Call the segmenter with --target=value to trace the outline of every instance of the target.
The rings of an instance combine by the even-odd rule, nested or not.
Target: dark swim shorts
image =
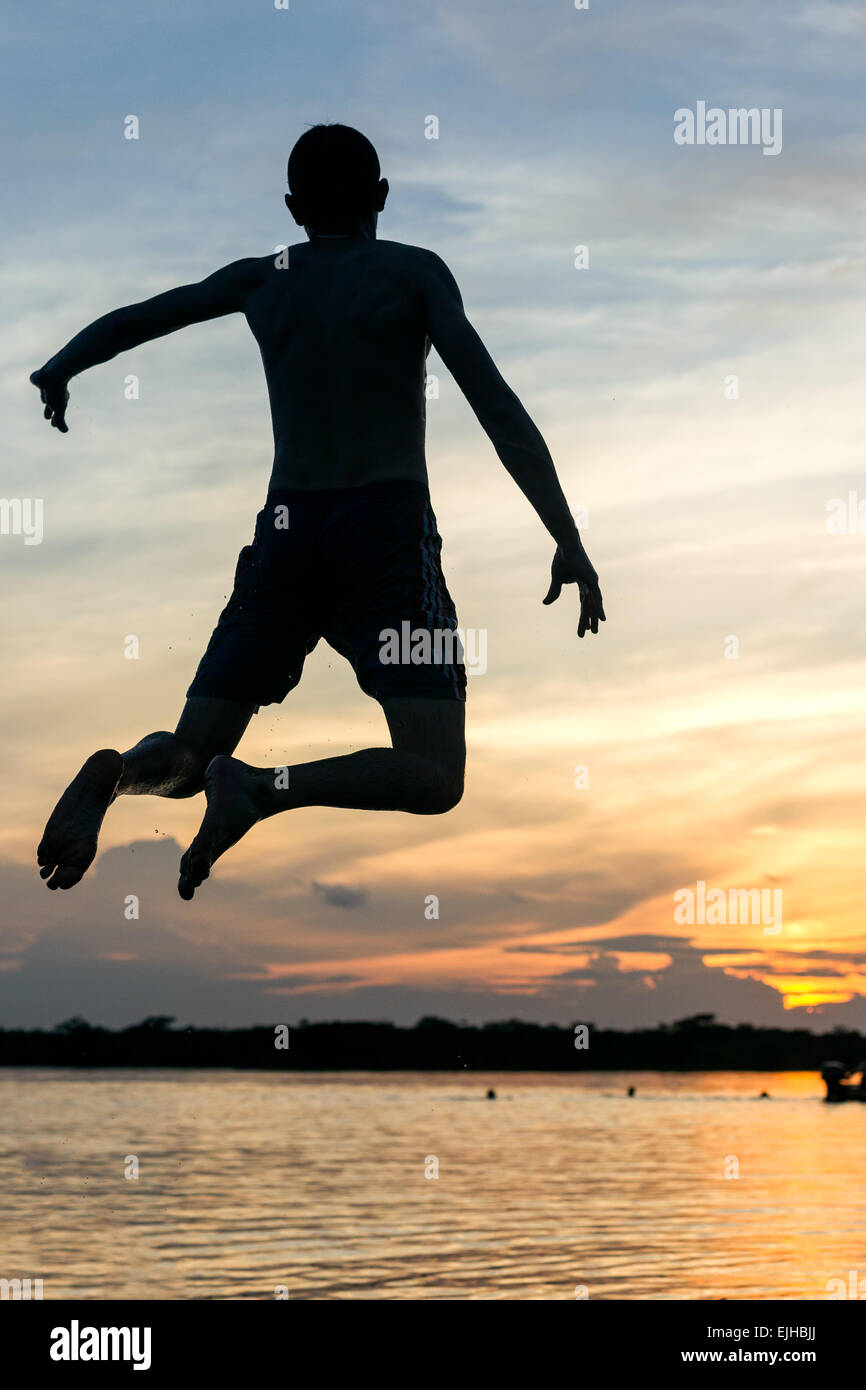
[[[305,659],[322,637],[353,665],[360,687],[375,700],[407,696],[465,700],[466,678],[455,609],[445,583],[440,560],[441,542],[426,486],[409,480],[393,480],[340,489],[277,489],[270,492],[256,522],[253,543],[240,550],[232,593],[186,695],[218,697],[259,705],[281,702],[300,680]]]

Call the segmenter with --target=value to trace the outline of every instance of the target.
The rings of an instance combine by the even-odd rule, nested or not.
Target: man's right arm
[[[262,260],[247,258],[222,268],[202,281],[176,288],[147,300],[112,311],[87,326],[29,378],[40,389],[46,417],[55,427],[66,433],[65,413],[68,396],[66,385],[71,378],[130,349],[194,323],[242,311],[246,294],[260,282]]]
[[[581,600],[580,636],[587,630],[596,631],[604,616],[597,575],[584,550],[545,441],[514,392],[503,379],[481,339],[467,319],[457,284],[444,262],[432,252],[424,252],[424,288],[428,334],[439,355],[461,389],[506,468],[557,543],[546,604],[556,600],[563,584],[574,582],[579,585]]]

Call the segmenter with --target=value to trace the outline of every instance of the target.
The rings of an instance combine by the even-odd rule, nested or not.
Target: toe
[[[178,884],[178,891],[181,898],[187,901],[192,899],[196,888],[209,876],[210,868],[210,856],[195,839],[182,857],[180,863],[180,874]]]
[[[181,862],[181,872],[199,883],[208,876],[211,864],[210,846],[197,836],[193,841]]]
[[[197,861],[193,860],[187,874],[187,881],[195,888],[199,887],[209,876],[210,872],[210,867],[207,860]]]
[[[67,889],[79,883],[87,868],[70,864],[56,866],[52,873],[50,869],[43,871],[43,876],[51,872],[51,877],[47,879],[47,886],[53,891],[59,889]]]
[[[56,881],[53,886],[63,890],[68,889],[80,882],[86,869],[72,865],[66,865],[59,868],[55,876]]]
[[[40,869],[40,876],[51,890],[71,888],[80,882],[84,876],[89,866],[89,862],[83,865],[50,863]]]

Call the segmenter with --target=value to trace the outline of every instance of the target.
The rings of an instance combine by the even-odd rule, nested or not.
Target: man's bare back
[[[371,238],[319,237],[253,264],[253,286],[244,297],[243,310],[260,348],[268,386],[274,437],[273,487],[312,488],[354,486],[377,480],[404,478],[426,483],[425,435],[425,364],[428,345],[424,277],[425,253],[413,247]]]

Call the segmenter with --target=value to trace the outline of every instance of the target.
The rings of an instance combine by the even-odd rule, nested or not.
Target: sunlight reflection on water
[[[326,1074],[170,1071],[79,1072],[18,1069],[0,1071],[1,1277],[42,1277],[47,1298],[273,1299],[276,1286],[287,1285],[290,1298],[572,1299],[581,1284],[593,1299],[827,1298],[827,1280],[866,1270],[866,1221],[860,1181],[866,1126],[866,1105],[824,1106],[819,1077],[804,1073]],[[128,1154],[140,1160],[139,1180],[123,1178]],[[427,1156],[438,1158],[439,1178],[425,1178]]]

